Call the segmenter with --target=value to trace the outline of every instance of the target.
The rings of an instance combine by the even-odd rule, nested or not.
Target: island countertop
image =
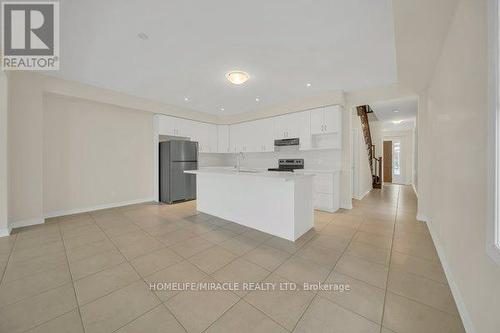
[[[241,168],[239,172],[233,168],[204,168],[197,170],[193,170],[183,171],[186,173],[192,174],[215,175],[229,176],[244,177],[261,177],[274,179],[286,181],[291,181],[295,180],[315,176],[310,174],[304,174],[300,173],[286,172],[264,171],[255,169]]]
[[[196,202],[197,210],[204,213],[279,237],[292,241],[297,239],[313,227],[314,220],[313,199],[313,183],[314,175],[289,172],[277,172],[257,169],[241,168],[239,173],[235,168],[208,167],[199,170],[183,171],[187,173],[196,175]]]

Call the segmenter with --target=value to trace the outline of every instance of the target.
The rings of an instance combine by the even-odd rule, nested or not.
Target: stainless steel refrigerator
[[[192,200],[196,198],[196,176],[192,174],[187,174],[183,172],[186,170],[198,170],[198,165],[197,161],[198,155],[198,142],[174,140],[176,141],[170,141],[160,142],[159,147],[159,177],[160,201],[166,203],[172,203],[178,201]]]

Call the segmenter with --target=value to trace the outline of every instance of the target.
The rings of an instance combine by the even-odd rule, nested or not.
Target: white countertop
[[[339,173],[342,171],[339,169],[297,169],[293,172],[298,173]],[[215,169],[220,170],[218,169],[225,170],[234,170],[235,168],[231,166],[216,166],[212,167],[201,167],[200,171],[201,170],[210,170]],[[250,170],[255,171],[268,172],[266,168],[253,168],[243,167],[240,169],[245,170]]]
[[[297,169],[293,171],[297,173],[338,173],[341,171],[338,169]]]
[[[245,168],[241,168],[239,173],[235,168],[219,167],[221,168],[213,167],[203,168],[198,170],[194,170],[184,171],[186,173],[192,174],[215,175],[235,176],[252,177],[261,177],[273,179],[280,179],[285,181],[289,181],[309,177],[313,177],[313,175],[309,174],[286,172],[264,171],[257,169]]]

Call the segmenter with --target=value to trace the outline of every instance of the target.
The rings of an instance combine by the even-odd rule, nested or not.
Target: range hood
[[[290,139],[285,139],[275,140],[274,143],[275,146],[298,146],[299,144],[299,138],[288,138]]]

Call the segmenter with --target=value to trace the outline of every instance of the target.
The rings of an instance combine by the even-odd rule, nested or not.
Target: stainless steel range
[[[268,171],[277,171],[288,172],[292,172],[296,169],[304,169],[304,159],[279,159],[278,168],[269,168]]]

